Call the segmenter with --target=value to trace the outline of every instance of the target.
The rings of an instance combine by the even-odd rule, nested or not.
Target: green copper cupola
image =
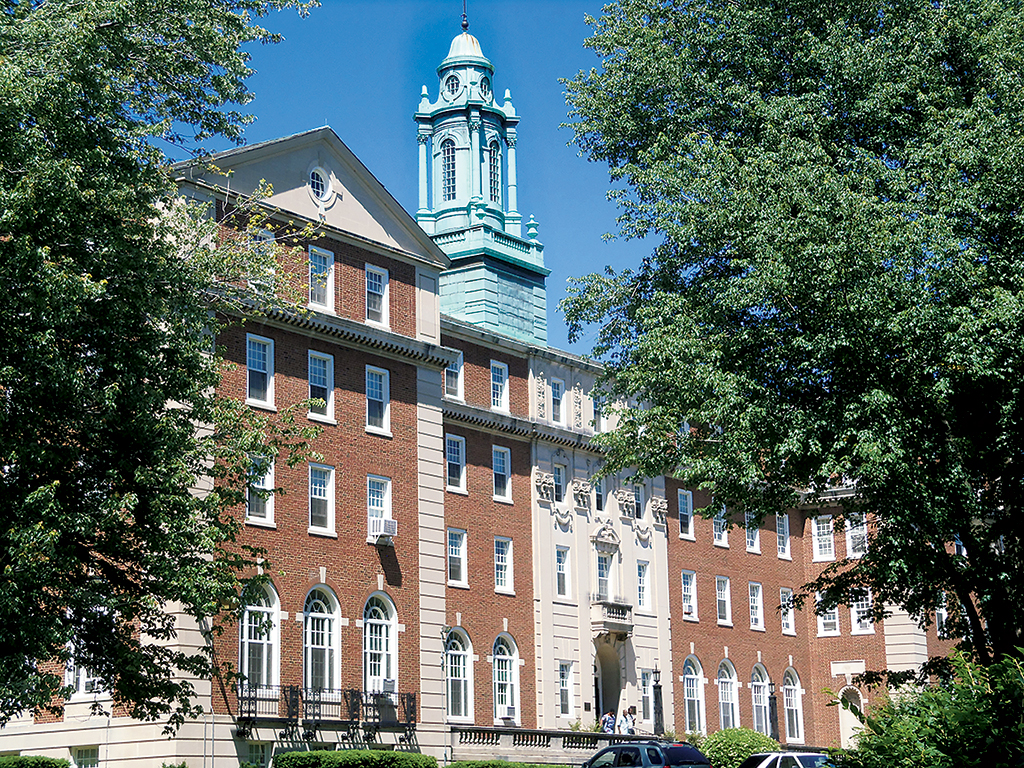
[[[516,137],[519,120],[508,89],[501,104],[494,96],[494,67],[483,53],[479,41],[468,33],[468,22],[463,18],[463,31],[453,39],[448,54],[437,68],[438,92],[433,102],[425,85],[415,117],[418,127],[419,155],[419,206],[415,218],[452,261],[451,268],[441,274],[441,311],[447,315],[532,343],[547,345],[545,277],[550,273],[544,266],[543,246],[537,239],[537,224],[531,216],[524,229],[518,207],[516,169]]]

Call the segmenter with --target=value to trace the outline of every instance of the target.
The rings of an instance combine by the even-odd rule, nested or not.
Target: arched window
[[[492,141],[489,146],[489,178],[490,200],[500,206],[501,200],[501,155],[499,145],[497,141]]]
[[[363,653],[364,689],[369,692],[379,693],[383,692],[396,693],[397,670],[394,656],[395,638],[395,609],[389,598],[382,595],[373,595],[366,603],[363,616]]]
[[[445,649],[446,690],[447,698],[447,715],[451,718],[471,718],[471,647],[468,637],[460,629],[451,629],[448,634]]]
[[[334,690],[338,688],[338,666],[336,662],[337,632],[337,603],[332,593],[324,587],[317,587],[308,594],[304,607],[304,685],[308,689]]]
[[[753,725],[753,730],[766,735],[770,735],[768,692],[768,674],[762,665],[758,664],[753,667],[750,686],[751,690]]]
[[[240,624],[240,671],[245,677],[245,685],[249,687],[261,688],[277,684],[277,654],[279,643],[277,597],[272,587],[267,585],[256,599],[246,607]]]
[[[686,659],[683,669],[685,720],[686,731],[690,733],[705,733],[703,678],[702,668],[696,657],[691,656]]]
[[[452,139],[446,139],[441,143],[442,179],[442,199],[444,202],[455,200],[456,196],[456,175],[455,144]]]
[[[803,743],[802,702],[802,693],[798,676],[794,669],[790,668],[785,671],[783,679],[783,699],[786,727],[786,738],[787,742]]]
[[[737,695],[737,678],[735,669],[729,661],[725,660],[720,664],[717,677],[719,697],[720,719],[720,727],[723,729],[739,727],[739,719]]]
[[[493,682],[494,716],[496,720],[510,720],[519,721],[518,699],[518,652],[515,644],[511,637],[503,635],[497,638],[493,647]]]

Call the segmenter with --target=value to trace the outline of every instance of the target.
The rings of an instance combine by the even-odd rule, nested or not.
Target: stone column
[[[469,119],[470,143],[470,151],[471,155],[469,163],[470,181],[470,199],[480,196],[480,180],[481,158],[480,142],[481,126],[481,121],[478,117]]]
[[[515,152],[516,140],[516,136],[506,136],[506,143],[508,147],[508,171],[507,169],[508,180],[507,184],[508,190],[508,212],[513,213],[518,213],[517,199],[516,150]]]
[[[428,144],[430,140],[430,135],[426,133],[418,132],[417,139],[419,146],[419,205],[418,212],[423,213],[429,211],[428,190]]]

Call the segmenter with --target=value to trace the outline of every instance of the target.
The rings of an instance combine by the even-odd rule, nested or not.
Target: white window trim
[[[448,586],[464,587],[468,588],[467,530],[450,527],[446,529],[445,546],[445,559],[446,579]],[[461,561],[461,579],[450,579],[451,570],[450,563],[452,559],[451,548],[451,535],[453,533],[461,535],[459,550],[460,548],[459,558]]]
[[[856,605],[857,600],[853,600],[850,605],[851,631],[851,635],[871,635],[875,634],[875,624],[873,619],[869,619],[868,627],[860,627],[859,624]],[[870,590],[866,590],[866,594],[869,605],[873,606],[873,599]]]
[[[685,575],[691,575],[691,599],[690,604],[693,610],[688,614],[686,611],[687,604],[682,592],[681,593],[683,613],[683,619],[686,621],[691,621],[695,622],[699,621],[698,614],[698,605],[696,585],[696,575],[695,571],[685,569],[681,571],[681,578],[680,587],[682,591],[682,582]]]
[[[678,490],[677,495],[677,510],[680,523],[680,529],[679,538],[692,541],[695,540],[694,529],[692,492],[687,490]],[[688,527],[685,532],[682,527],[682,516],[680,511],[684,505],[684,498],[686,501],[685,507],[689,510],[688,517]]]
[[[731,604],[731,581],[730,577],[722,576],[716,576],[716,612],[717,624],[723,626],[733,626]],[[724,580],[725,587],[724,593],[725,597],[725,611],[726,615],[723,620],[718,610],[719,592],[720,582]]]
[[[364,289],[365,319],[367,323],[384,328],[390,328],[389,299],[389,270],[366,263],[364,274]],[[369,314],[369,275],[372,273],[379,275],[382,279],[383,292],[381,312],[382,320],[378,321],[370,319]]]
[[[390,373],[387,369],[366,365],[365,367],[364,388],[366,393],[365,430],[368,433],[392,438],[390,419]],[[381,374],[382,378],[383,413],[383,427],[377,427],[370,424],[369,406],[370,402],[368,382],[371,372]]]
[[[389,520],[393,520],[392,511],[392,483],[391,478],[382,476],[372,475],[367,475],[366,488],[367,528],[368,533],[367,538],[367,543],[376,543],[376,538],[369,537],[370,501],[370,492],[371,482],[379,482],[384,484],[384,493],[382,513],[382,519]]]
[[[652,585],[650,576],[651,572],[649,561],[637,560],[637,609],[643,611],[652,612],[652,594],[651,596]],[[641,566],[643,566],[644,578],[640,577]],[[641,584],[644,590],[641,593]]]
[[[551,423],[556,425],[563,426],[567,423],[566,415],[567,405],[566,392],[567,394],[565,383],[562,379],[552,378],[550,386],[551,400]],[[561,389],[561,395],[559,401],[559,415],[556,420],[554,410],[556,384]]]
[[[559,660],[557,672],[559,701],[555,708],[556,712],[556,717],[570,721],[574,721],[576,717],[575,697],[574,666],[573,661]],[[561,710],[561,694],[562,690],[567,690],[568,694],[568,712],[564,714]],[[562,671],[563,667],[568,667],[568,674],[566,678],[567,685],[564,689],[562,686]]]
[[[304,607],[301,615],[303,630],[302,642],[303,664],[303,685],[308,687],[312,684],[310,679],[309,636],[309,622],[311,614],[307,612],[309,597],[313,591],[320,591],[327,599],[329,611],[327,615],[331,621],[331,630],[330,645],[326,647],[331,651],[331,660],[330,678],[331,690],[340,691],[341,671],[341,629],[342,623],[340,607],[337,597],[333,590],[321,583],[314,586],[309,589],[304,600]]]
[[[99,745],[88,745],[86,746],[76,746],[71,748],[72,757],[71,764],[72,768],[88,768],[88,766],[102,766],[102,762],[100,758],[100,749]],[[85,757],[83,753],[92,751],[96,751],[95,763],[91,756]]]
[[[792,560],[791,545],[791,533],[789,512],[777,514],[776,519],[777,553],[779,559]],[[779,523],[784,520],[785,534],[784,539],[779,539]],[[781,545],[784,540],[784,547]]]
[[[474,660],[473,647],[468,635],[461,627],[453,627],[448,634],[457,634],[461,640],[465,659],[465,668],[466,678],[465,683],[466,715],[451,715],[449,707],[450,707],[448,687],[451,681],[448,654],[449,637],[445,639],[445,673],[444,677],[445,691],[445,713],[446,721],[451,722],[472,724],[474,720],[474,676],[473,672]]]
[[[835,615],[835,630],[826,630],[825,625],[825,616],[816,610],[817,626],[817,637],[829,637],[840,636],[841,632],[839,621],[839,616],[838,605],[829,611]],[[821,600],[820,593],[816,593],[815,599],[818,604]]]
[[[249,516],[249,495],[256,489],[260,490],[273,491],[275,484],[274,476],[275,462],[268,460],[267,470],[258,480],[250,473],[250,478],[257,481],[248,483],[246,491],[247,496],[246,505],[245,524],[254,526],[272,528],[276,528],[274,513],[274,503],[276,494],[269,492],[265,501],[266,518],[257,518]]]
[[[519,673],[520,661],[518,646],[512,637],[506,633],[501,633],[492,646],[492,653],[488,658],[488,662],[492,664],[492,705],[494,709],[494,725],[500,725],[510,720],[518,726],[521,722],[520,693],[520,677]],[[493,651],[499,639],[504,639],[511,650],[510,661],[510,670],[511,700],[516,713],[513,719],[499,716],[496,692],[497,685],[496,674],[496,661]]]
[[[459,351],[456,363],[457,369],[456,380],[457,378],[457,394],[449,394],[447,390],[447,375],[450,367],[445,368],[444,390],[444,394],[446,398],[460,401],[464,401],[464,356],[462,351]]]
[[[313,253],[327,257],[328,266],[325,286],[326,302],[322,304],[313,301],[310,295],[308,303],[309,308],[331,313],[335,312],[334,290],[335,280],[335,254],[325,249],[310,245],[307,255],[307,291],[311,295],[313,286],[312,281],[313,277],[311,270]]]
[[[313,358],[327,361],[327,393],[325,414],[318,414],[311,410],[307,410],[307,419],[337,425],[334,415],[334,356],[308,349],[307,362],[307,385],[312,386],[309,380]]]
[[[336,518],[335,513],[335,486],[336,472],[333,466],[315,463],[310,463],[307,481],[307,513],[308,533],[336,537],[335,522]],[[311,519],[312,513],[312,473],[315,468],[328,471],[327,498],[327,513],[328,523],[327,527],[314,526]]]
[[[467,482],[466,441],[464,437],[449,434],[445,434],[445,482],[447,491],[467,495]],[[450,475],[448,469],[449,463],[448,444],[449,440],[460,443],[460,482],[457,486],[449,483]]]
[[[275,403],[274,371],[275,367],[274,340],[270,338],[246,333],[246,404],[263,409],[276,410]],[[265,401],[249,397],[249,384],[248,380],[249,370],[248,350],[250,340],[263,344],[267,346],[267,395]]]
[[[763,632],[766,631],[764,616],[764,593],[763,584],[759,582],[748,582],[748,593],[750,612],[750,630]],[[754,587],[757,586],[757,597],[755,602],[754,593]]]
[[[731,662],[725,660],[720,664],[715,680],[715,684],[719,691],[719,716],[721,728],[726,728],[722,714],[725,707],[730,708],[731,722],[728,728],[737,728],[741,727],[739,711],[739,690],[741,686],[735,668]],[[721,690],[721,684],[723,680],[722,673],[723,669],[727,670],[724,680],[732,684],[732,702],[723,701]]]
[[[249,640],[247,636],[247,627],[250,610],[267,614],[270,621],[270,637],[266,644],[269,648],[271,657],[270,662],[271,671],[270,680],[263,686],[257,687],[261,694],[264,690],[269,694],[272,688],[280,684],[280,607],[278,595],[272,586],[268,584],[263,591],[268,600],[269,605],[265,607],[259,606],[246,607],[239,623],[239,672],[245,675],[248,671],[248,660],[247,647]]]
[[[792,588],[784,587],[780,587],[780,619],[781,633],[785,635],[792,636],[796,636],[795,615],[795,609],[793,605],[793,592]],[[788,615],[789,626],[788,630],[783,623],[782,625],[781,619]],[[788,592],[788,601],[786,594]]]
[[[707,718],[705,688],[708,679],[704,675],[702,666],[696,656],[691,655],[684,660],[683,672],[680,676],[680,681],[683,685],[683,727],[688,728],[687,717],[688,700],[686,696],[686,662],[692,662],[695,672],[694,679],[697,707],[698,720],[696,732],[706,736],[707,730]]]
[[[491,384],[490,397],[490,404],[491,410],[503,413],[510,413],[509,382],[509,378],[508,365],[491,359],[490,368],[491,372],[490,379]],[[496,367],[503,371],[503,385],[501,391],[500,404],[495,406],[493,393],[494,383],[494,371]]]
[[[552,499],[553,503],[564,503],[569,494],[568,489],[569,484],[568,479],[568,466],[563,464],[552,463],[552,476],[554,483],[554,487],[552,491]],[[560,473],[561,479],[561,494],[562,498],[558,499],[559,484],[557,478]]]
[[[510,449],[499,446],[492,446],[492,492],[494,500],[503,503],[512,503],[512,491],[511,484],[512,480],[511,463],[511,453]],[[493,478],[496,474],[494,466],[494,457],[496,453],[502,453],[505,458],[506,481],[505,485],[506,495],[499,496],[493,486]]]
[[[793,671],[793,677],[796,681],[795,686],[786,686],[786,674],[783,677],[782,692],[783,696],[782,707],[783,708],[782,717],[783,722],[782,729],[786,737],[786,743],[797,744],[803,744],[805,740],[803,712],[802,705],[802,698],[804,691],[800,685],[799,677],[796,675],[795,670],[791,668],[786,670],[786,673]],[[797,717],[797,726],[800,732],[794,736],[789,733],[789,722],[787,710],[785,706],[785,692],[787,687],[792,688],[794,694],[795,710]]]
[[[862,515],[859,522],[858,522],[847,517],[845,521],[845,533],[847,557],[851,559],[861,559],[867,552],[867,526],[866,519]],[[853,548],[853,533],[855,528],[863,528],[864,542],[865,548],[864,552],[854,553]]]
[[[515,595],[514,576],[514,565],[513,542],[510,537],[500,536],[494,536],[495,546],[494,544],[493,553],[495,560],[494,566],[495,586],[494,588],[496,593],[511,595]],[[507,584],[504,586],[498,586],[497,581],[497,546],[499,541],[507,542],[506,561],[506,578]]]
[[[729,532],[726,506],[723,505],[720,511],[714,517],[712,521],[713,526],[713,545],[717,547],[729,548],[728,536]],[[714,527],[719,523],[723,524],[721,534],[714,530]]]
[[[745,526],[744,533],[746,549],[747,553],[761,554],[760,537],[760,527],[752,524],[752,515],[748,511],[744,516]],[[751,533],[753,533],[753,542],[751,542]]]
[[[831,515],[822,515],[812,519],[812,536],[813,556],[812,560],[815,562],[826,562],[835,560],[835,543],[833,519]],[[825,543],[826,539],[826,535],[820,533],[818,523],[821,521],[827,521],[829,528],[829,532],[827,538],[830,542],[831,554],[821,553],[822,545]]]
[[[554,571],[555,583],[555,597],[567,599],[571,597],[572,593],[571,566],[571,555],[570,548],[566,546],[556,546],[555,573]],[[557,552],[565,552],[564,563],[564,577],[565,589],[564,593],[558,593],[558,569]]]

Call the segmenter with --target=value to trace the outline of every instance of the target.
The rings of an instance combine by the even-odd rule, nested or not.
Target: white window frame
[[[565,398],[566,390],[564,380],[552,378],[550,387],[551,395],[551,420],[553,424],[565,426],[566,421],[566,402]],[[557,405],[557,416],[556,413],[556,403]]]
[[[760,527],[754,522],[755,515],[750,512],[745,512],[744,516],[745,524],[745,535],[746,551],[750,553],[761,554],[760,541]]]
[[[275,494],[272,492],[275,486],[274,475],[275,462],[266,457],[252,457],[248,477],[245,519],[246,524],[273,528],[276,527],[274,516],[274,508]],[[255,516],[251,515],[251,505],[254,500],[254,491],[266,492],[266,497],[255,496],[263,504],[263,516]],[[255,473],[264,468],[263,472],[258,477]]]
[[[464,437],[446,434],[445,439],[445,478],[447,491],[462,493],[467,493],[466,476],[466,441]],[[454,484],[451,482],[453,466],[458,468],[458,482]],[[454,457],[458,461],[453,461]]]
[[[793,589],[786,587],[780,587],[780,614],[781,630],[782,634],[796,636],[795,617],[795,609],[793,603]]]
[[[679,525],[680,529],[679,538],[693,541],[695,538],[694,532],[693,509],[692,492],[687,490],[677,490],[677,498]]]
[[[863,514],[847,516],[845,523],[846,545],[847,557],[853,559],[858,559],[864,556],[868,550],[868,534],[866,518]],[[862,546],[856,546],[857,539],[862,540]]]
[[[816,606],[816,611],[818,632],[817,633],[818,637],[824,637],[839,636],[841,633],[839,622],[839,617],[838,606],[832,608],[827,611],[823,611]],[[821,597],[820,593],[816,593],[816,604],[821,602]]]
[[[376,592],[368,598],[363,611],[362,655],[363,663],[363,690],[372,693],[390,693],[391,703],[397,705],[398,654],[396,608],[390,598],[384,593]]]
[[[764,602],[763,597],[763,588],[761,582],[748,582],[749,607],[750,619],[750,629],[756,631],[765,631],[765,626],[763,606]]]
[[[506,413],[510,413],[509,402],[509,388],[508,365],[491,359],[490,367],[491,373],[491,410]]]
[[[769,689],[770,681],[766,670],[762,664],[758,663],[752,669],[750,686],[751,696],[751,715],[752,719],[751,726],[752,730],[769,736],[771,727],[769,704]]]
[[[305,688],[313,688],[312,667],[312,651],[322,649],[325,653],[325,681],[331,685],[325,686],[323,690],[340,691],[340,612],[337,597],[326,585],[320,584],[309,590],[304,602],[303,615],[303,684]],[[311,602],[314,592],[318,592],[327,606],[327,611],[314,613],[311,609]],[[314,644],[317,635],[327,633],[326,642]]]
[[[464,356],[462,351],[459,350],[457,360],[447,366],[444,373],[444,393],[446,398],[460,401],[464,401],[464,389],[463,376]],[[454,392],[449,391],[450,376],[454,378]]]
[[[645,488],[643,484],[633,484],[632,488],[634,499],[634,515],[635,519],[642,519],[645,511]]]
[[[468,587],[467,548],[467,530],[450,527],[447,529],[446,544],[446,573],[448,586]],[[452,577],[453,563],[458,563],[460,572],[455,578]]]
[[[791,548],[790,523],[789,512],[777,514],[776,519],[777,552],[778,558],[792,560]]]
[[[738,699],[738,677],[734,666],[727,660],[723,660],[719,666],[716,681],[718,688],[720,729],[736,728],[740,727]]]
[[[716,576],[716,604],[717,624],[725,626],[732,626],[731,599],[731,581],[730,577],[724,576]]]
[[[570,720],[575,719],[575,705],[573,693],[574,688],[573,671],[573,663],[570,661],[560,661],[558,667],[558,687],[559,693],[558,712],[556,716]]]
[[[77,746],[72,748],[72,764],[73,768],[98,768],[101,764],[99,756],[99,745],[91,745],[89,746]]]
[[[254,768],[269,768],[269,756],[272,750],[272,742],[248,741],[246,744],[247,762]]]
[[[377,475],[367,475],[366,489],[367,509],[367,543],[376,543],[376,538],[371,538],[369,534],[369,520],[373,517],[392,521],[392,483],[391,478]],[[382,485],[383,487],[380,507],[372,505],[374,498],[374,485]]]
[[[597,588],[596,597],[602,601],[608,601],[613,599],[613,557],[610,553],[604,552],[597,552],[595,564],[595,580]]]
[[[804,692],[800,685],[799,678],[794,669],[790,668],[784,673],[782,690],[783,694],[783,715],[787,743],[804,744],[804,735],[802,705],[802,696]]]
[[[684,621],[698,621],[698,606],[696,586],[696,576],[695,571],[685,569],[681,571],[681,590],[683,617]],[[687,589],[687,577],[689,577],[689,589]],[[691,609],[688,613],[687,609],[688,605]]]
[[[308,503],[308,532],[314,534],[335,536],[335,468],[329,465],[310,463],[308,477],[308,491],[307,495]],[[313,511],[314,471],[327,473],[327,479],[325,491],[327,526],[314,525],[312,518]]]
[[[308,304],[309,308],[325,311],[331,313],[335,311],[334,293],[335,273],[335,255],[325,249],[310,245],[307,256],[308,268],[307,272]],[[326,258],[327,263],[326,278],[324,282],[324,302],[314,300],[314,286],[313,255]]]
[[[653,679],[652,670],[648,669],[641,669],[639,677],[640,711],[640,721],[644,723],[653,723],[653,715],[652,680]]]
[[[835,548],[833,519],[831,515],[822,515],[812,519],[813,562],[831,561],[835,559]]]
[[[684,661],[682,679],[683,684],[684,726],[686,731],[703,734],[707,734],[706,721],[706,712],[704,691],[705,683],[702,666],[697,658],[691,655]]]
[[[873,599],[870,589],[865,589],[863,593],[852,598],[850,603],[851,635],[870,635],[875,633],[875,625],[871,613],[873,606]]]
[[[649,561],[637,560],[637,608],[646,611],[651,611],[651,597],[650,592],[652,586],[648,577],[650,572]]]
[[[105,691],[99,678],[92,669],[80,663],[75,659],[73,642],[70,646],[70,655],[65,667],[65,684],[73,689],[71,696],[72,701],[87,699],[92,700],[110,695]]]
[[[492,665],[492,679],[494,715],[494,725],[510,720],[519,725],[521,718],[521,712],[519,704],[519,657],[517,644],[509,634],[503,633],[496,638],[489,661]],[[510,652],[506,654],[499,654],[499,643]],[[514,716],[510,718],[507,714],[507,707],[514,707]],[[505,686],[504,691],[500,686]],[[507,678],[502,676],[507,674]]]
[[[270,338],[246,333],[246,363],[247,369],[246,392],[246,404],[253,406],[275,410],[274,373],[275,362],[274,355],[274,340]],[[262,373],[266,375],[266,398],[251,397],[252,387],[250,377],[253,372]],[[250,353],[250,347],[253,344],[259,345],[265,348],[266,356],[266,371],[261,371],[258,367],[254,367],[254,361]]]
[[[247,605],[239,622],[239,672],[248,678],[239,685],[256,688],[258,692],[268,692],[279,683],[280,655],[280,646],[279,601],[275,590],[268,584],[261,590],[264,603],[260,605]],[[264,668],[260,673],[267,672],[266,679],[259,681],[254,685],[249,678],[251,671],[250,647],[255,643],[262,647]]]
[[[729,548],[728,533],[727,508],[723,505],[718,513],[716,513],[713,519],[713,545],[718,547]]]
[[[514,595],[514,573],[513,542],[511,537],[495,536],[493,550],[494,558],[494,572],[495,592]],[[504,547],[504,564],[499,560],[502,556],[501,548]]]
[[[448,721],[473,722],[473,659],[472,646],[468,636],[461,628],[451,628],[446,639],[445,650],[446,713]],[[453,710],[453,706],[460,698],[463,709],[460,713]],[[456,687],[460,689],[459,696],[453,695]]]
[[[308,350],[307,361],[307,372],[308,394],[310,399],[314,399],[313,388],[313,360],[325,362],[326,385],[325,410],[323,414],[317,413],[310,408],[307,412],[307,418],[313,420],[336,424],[334,417],[334,355]]]
[[[592,479],[592,485],[594,493],[594,497],[595,511],[602,512],[605,508],[604,479],[603,477],[597,477]]]
[[[946,639],[947,636],[948,610],[947,604],[948,600],[945,590],[939,590],[935,611],[935,624],[937,636],[941,639]]]
[[[365,368],[366,416],[366,422],[365,432],[391,437],[390,424],[390,372],[386,369],[366,364]],[[371,402],[382,402],[382,426],[371,425],[370,406]],[[371,391],[370,380],[371,374],[381,376],[381,387],[382,399],[371,398]]]
[[[387,269],[366,263],[364,275],[365,292],[364,296],[365,304],[365,319],[367,323],[386,328],[390,328],[389,313],[389,274]],[[381,320],[371,319],[370,299],[371,293],[371,274],[381,279],[381,292],[380,296],[381,306]]]
[[[553,492],[552,497],[554,503],[562,503],[565,499],[567,484],[567,475],[568,469],[566,465],[552,463]]]
[[[556,546],[555,569],[555,593],[557,597],[569,598],[571,594],[571,578],[570,555],[570,548],[565,546]]]
[[[510,449],[499,446],[492,446],[493,499],[496,501],[512,503],[511,475],[511,453]],[[499,476],[504,476],[505,491],[504,495],[499,495],[498,480]],[[504,473],[499,473],[499,455],[504,466]]]

